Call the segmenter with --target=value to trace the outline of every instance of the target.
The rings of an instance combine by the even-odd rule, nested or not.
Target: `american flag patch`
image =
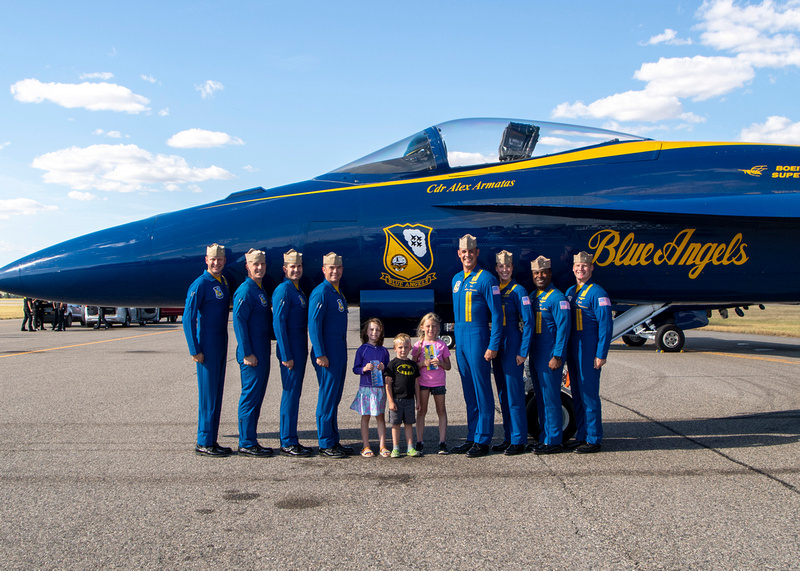
[[[568,301],[560,301],[559,306],[560,309],[563,310],[568,310],[570,309],[570,305]]]
[[[492,286],[492,294],[495,295],[500,295],[500,290],[499,286]]]
[[[598,300],[598,305],[602,307],[603,306],[611,306],[610,299],[606,297],[600,297]]]
[[[528,296],[523,296],[522,299],[522,304],[525,305],[530,305],[530,300]]]

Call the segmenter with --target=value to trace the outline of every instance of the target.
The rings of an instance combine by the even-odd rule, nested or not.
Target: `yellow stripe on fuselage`
[[[718,146],[735,146],[750,145],[753,143],[695,142],[634,141],[612,145],[518,161],[441,175],[396,181],[391,181],[367,184],[356,184],[324,189],[256,198],[199,207],[199,209],[209,209],[255,202],[352,190],[428,183],[439,181],[467,178],[520,171],[599,159],[652,152],[660,150],[673,150],[687,148]]]

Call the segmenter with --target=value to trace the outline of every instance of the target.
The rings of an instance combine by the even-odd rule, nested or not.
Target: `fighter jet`
[[[529,262],[541,254],[553,260],[554,283],[564,291],[572,282],[572,256],[583,249],[595,255],[595,277],[625,311],[615,325],[615,335],[676,325],[669,318],[678,306],[745,306],[762,302],[800,302],[800,267],[796,262],[800,231],[800,147],[763,144],[659,141],[607,130],[528,120],[506,119],[469,119],[445,122],[423,130],[367,156],[310,180],[267,190],[261,187],[235,192],[222,200],[85,235],[36,252],[0,269],[0,290],[32,297],[98,305],[141,306],[181,306],[190,282],[202,271],[205,246],[216,242],[227,247],[227,275],[234,288],[244,279],[244,253],[252,247],[266,251],[269,264],[267,287],[280,281],[282,253],[292,248],[304,253],[306,273],[302,284],[308,291],[322,280],[322,255],[334,251],[344,257],[343,293],[352,303],[361,303],[361,315],[394,318],[416,317],[433,310],[452,322],[451,278],[461,268],[456,253],[459,236],[469,233],[478,238],[480,264],[493,270],[495,253],[503,249],[514,253],[516,280],[532,290]]]

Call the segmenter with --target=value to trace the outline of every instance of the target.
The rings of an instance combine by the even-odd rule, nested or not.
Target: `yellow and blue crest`
[[[426,286],[436,279],[436,274],[431,272],[433,265],[433,254],[430,243],[432,228],[421,224],[397,224],[383,228],[386,239],[383,262],[386,273],[382,273],[381,279],[390,286],[398,288],[418,288]]]

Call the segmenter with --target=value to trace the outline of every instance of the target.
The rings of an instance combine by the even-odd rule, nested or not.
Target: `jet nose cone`
[[[58,244],[22,258],[0,269],[0,290],[44,300],[111,305],[116,292],[114,288],[122,286],[132,278],[130,268],[137,266],[138,276],[146,277],[152,231],[152,220],[145,220],[93,233]]]

